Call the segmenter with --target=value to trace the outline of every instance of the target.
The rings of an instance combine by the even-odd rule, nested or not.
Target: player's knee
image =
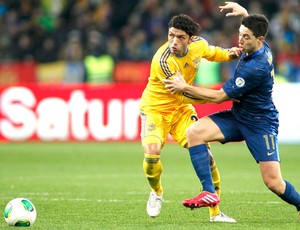
[[[191,126],[187,128],[186,133],[186,135],[188,139],[193,137],[195,132],[192,124]]]
[[[145,144],[144,147],[144,153],[156,155],[160,155],[161,151],[161,144],[159,143],[148,143],[150,144]]]
[[[162,142],[160,138],[159,137],[155,135],[150,135],[152,136],[145,136],[142,140],[142,144],[144,149],[144,153],[156,155],[160,155],[162,146]]]
[[[189,140],[197,138],[195,139],[200,140],[202,141],[202,134],[201,136],[202,132],[201,129],[196,128],[199,126],[195,126],[194,124],[192,125],[191,126],[187,128],[186,133],[187,139]]]
[[[273,192],[278,195],[280,195],[284,193],[284,188],[285,190],[284,184],[281,180],[271,179],[263,181],[268,188],[269,189]]]

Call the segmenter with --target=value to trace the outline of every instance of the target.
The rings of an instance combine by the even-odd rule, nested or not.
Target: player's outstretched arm
[[[225,17],[234,16],[240,16],[247,17],[248,15],[248,13],[246,9],[237,3],[235,2],[225,2],[225,5],[223,6],[219,6],[220,12],[223,12],[225,10],[232,10],[232,12],[226,13]]]

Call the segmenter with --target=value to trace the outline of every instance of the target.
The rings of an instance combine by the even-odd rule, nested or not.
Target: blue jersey
[[[265,41],[262,48],[255,52],[249,55],[243,53],[236,68],[234,77],[227,81],[222,87],[228,97],[238,99],[240,102],[233,102],[232,112],[234,117],[239,121],[245,124],[262,127],[263,126],[271,127],[277,131],[279,126],[278,115],[278,111],[273,102],[272,95],[274,80],[274,71],[273,60],[270,48]]]

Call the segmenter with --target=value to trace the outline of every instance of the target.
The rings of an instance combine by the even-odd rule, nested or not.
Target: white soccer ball
[[[13,226],[20,226],[24,227],[31,226],[33,225],[35,221],[37,216],[37,212],[35,207],[33,203],[29,200],[25,198],[16,198],[12,200],[6,205],[4,212],[4,218],[8,225]]]

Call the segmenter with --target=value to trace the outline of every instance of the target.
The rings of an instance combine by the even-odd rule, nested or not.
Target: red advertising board
[[[78,84],[26,84],[0,87],[0,141],[29,141],[33,140],[42,141],[136,141],[140,139],[140,124],[138,107],[140,97],[146,84],[132,84],[106,84],[100,85]],[[196,107],[200,117],[207,114],[220,110],[229,108],[231,105],[230,101],[219,105],[213,104],[200,105]]]

